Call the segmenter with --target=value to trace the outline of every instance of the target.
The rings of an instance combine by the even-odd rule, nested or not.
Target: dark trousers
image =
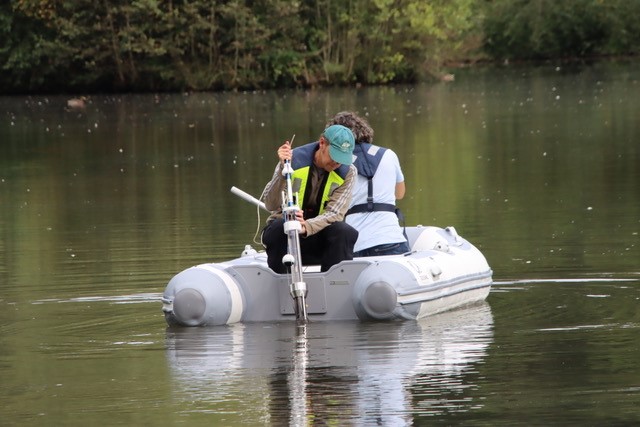
[[[410,248],[407,242],[384,244],[368,248],[354,253],[354,257],[364,257],[386,255],[393,255],[402,254],[410,252]]]
[[[358,231],[344,222],[335,222],[310,237],[300,237],[301,256],[303,265],[321,264],[321,271],[326,271],[332,266],[344,260],[353,260],[353,248],[358,236]],[[284,274],[286,270],[282,262],[282,258],[287,252],[288,237],[284,232],[284,219],[278,219],[268,224],[263,231],[262,241],[266,248],[269,267],[277,273]]]

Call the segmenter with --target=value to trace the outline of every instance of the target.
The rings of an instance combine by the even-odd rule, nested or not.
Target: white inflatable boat
[[[414,226],[405,228],[412,251],[402,255],[357,258],[339,263],[325,272],[320,272],[317,266],[304,266],[303,271],[306,288],[306,304],[308,321],[416,319],[487,299],[492,282],[492,271],[481,252],[451,227]],[[240,257],[226,262],[203,264],[188,268],[174,276],[167,285],[163,295],[163,311],[168,324],[188,326],[221,325],[239,322],[296,321],[295,305],[291,293],[291,276],[284,274],[276,274],[267,265],[266,254],[247,246]]]

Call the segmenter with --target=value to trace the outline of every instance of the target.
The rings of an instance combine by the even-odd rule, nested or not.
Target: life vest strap
[[[361,204],[353,206],[347,211],[346,215],[358,213],[371,212],[377,211],[396,212],[396,206],[392,204],[378,203],[364,203],[366,204]]]

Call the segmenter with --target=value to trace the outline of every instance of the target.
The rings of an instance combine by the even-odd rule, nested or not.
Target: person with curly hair
[[[405,194],[405,186],[404,177],[398,157],[393,150],[373,144],[374,131],[366,119],[351,111],[343,111],[336,114],[326,125],[341,125],[350,129],[355,137],[354,164],[358,171],[350,206],[346,214],[345,221],[359,232],[354,248],[354,257],[401,254],[411,251],[406,236],[400,224],[401,213],[396,206],[396,200],[402,199]]]

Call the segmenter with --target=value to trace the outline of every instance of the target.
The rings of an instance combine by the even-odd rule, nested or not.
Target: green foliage
[[[607,36],[605,40],[598,50],[600,53],[611,54],[617,54],[640,53],[640,20],[637,19],[640,14],[640,1],[634,0],[610,0],[608,1],[600,1],[601,17],[607,30]]]
[[[635,18],[640,11],[640,2],[625,0],[565,0],[561,1],[549,0],[495,0],[489,4],[484,22],[486,51],[494,58],[527,58],[578,57],[600,54],[636,53],[640,39],[640,26]]]
[[[2,69],[0,80],[2,87],[21,87],[27,90],[35,89],[44,83],[43,74],[51,66],[47,58],[46,41],[51,37],[52,29],[45,27],[38,27],[30,17],[23,14],[14,13],[13,5],[9,3],[3,3],[0,7],[0,38],[2,42],[0,49],[0,62]]]
[[[0,88],[1,92],[70,91],[134,91],[243,89],[364,83],[377,84],[414,81],[438,77],[447,63],[482,56],[481,47],[493,58],[539,58],[637,52],[640,45],[639,1],[617,0],[430,0],[170,0],[7,0],[0,5]]]
[[[0,83],[4,91],[132,90],[200,90],[363,83],[384,83],[410,80],[436,73],[443,62],[453,50],[446,47],[463,41],[468,29],[472,27],[471,12],[475,0],[438,1],[425,7],[420,0],[298,0],[230,0],[214,2],[205,0],[103,0],[97,1],[12,0],[0,7],[0,33],[6,41],[0,51],[4,66]]]

